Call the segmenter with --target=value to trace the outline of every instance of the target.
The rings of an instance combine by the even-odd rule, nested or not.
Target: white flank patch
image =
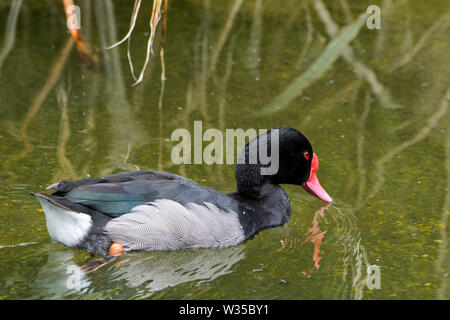
[[[42,198],[38,197],[45,214],[48,232],[52,239],[65,245],[71,247],[76,246],[87,234],[92,224],[91,218],[88,214],[73,212],[75,211],[69,211],[57,206]]]

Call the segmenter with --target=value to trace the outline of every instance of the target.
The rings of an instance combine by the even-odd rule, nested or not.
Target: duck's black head
[[[310,193],[327,202],[332,202],[332,199],[320,185],[316,175],[318,167],[318,158],[313,152],[312,146],[306,137],[298,131],[292,128],[282,127],[283,128],[273,129],[261,135],[249,142],[245,147],[238,157],[238,163],[236,166],[236,179],[238,192],[247,196],[258,196],[263,185],[268,183],[273,184],[287,184],[300,185]]]

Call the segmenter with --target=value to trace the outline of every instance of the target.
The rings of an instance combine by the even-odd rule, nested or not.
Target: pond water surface
[[[98,66],[86,66],[70,39],[61,1],[1,0],[0,11],[0,299],[410,299],[446,299],[450,298],[448,241],[450,205],[450,53],[450,6],[447,0],[424,1],[400,0],[370,1],[282,1],[169,0],[164,60],[166,81],[161,81],[162,64],[160,60],[161,22],[156,32],[153,52],[142,82],[135,86],[127,58],[127,44],[104,50],[127,34],[134,5],[128,1],[76,1],[81,11],[81,31],[101,61]],[[235,191],[234,165],[175,165],[171,159],[171,133],[180,127],[192,131],[195,120],[202,120],[203,129],[268,128],[291,126],[307,135],[321,162],[317,177],[335,201],[330,207],[295,186],[284,186],[292,204],[292,218],[285,226],[262,231],[249,241],[232,248],[128,253],[96,271],[82,275],[78,286],[70,285],[74,271],[100,257],[53,242],[47,232],[44,213],[30,191],[43,191],[47,185],[61,180],[79,179],[138,169],[174,172],[222,192]],[[150,30],[151,0],[142,5],[131,39],[130,53],[137,75],[144,63]],[[381,29],[371,29],[358,22],[358,16],[374,3],[381,7]]]

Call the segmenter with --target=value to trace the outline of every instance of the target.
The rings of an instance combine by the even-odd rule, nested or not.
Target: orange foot
[[[123,245],[117,242],[113,242],[110,247],[108,252],[108,256],[114,256],[114,257],[122,255],[124,249]]]

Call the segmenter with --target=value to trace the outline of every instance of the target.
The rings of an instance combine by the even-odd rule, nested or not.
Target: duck
[[[211,248],[235,246],[253,237],[262,230],[283,225],[291,218],[291,208],[288,196],[280,185],[289,184],[301,186],[308,192],[326,202],[331,203],[332,199],[320,184],[316,174],[319,162],[308,139],[298,130],[288,127],[274,128],[256,137],[245,146],[238,156],[235,168],[236,191],[231,193],[222,193],[174,173],[139,170],[119,173],[103,177],[59,182],[48,187],[53,193],[30,192],[39,200],[45,215],[47,229],[51,239],[66,246],[104,255],[110,254],[112,249],[122,252],[138,250],[176,250],[192,248]],[[260,161],[249,161],[252,150],[257,150],[262,143],[270,143],[271,149],[278,148],[278,170],[271,174],[263,174],[261,169],[268,166]]]

